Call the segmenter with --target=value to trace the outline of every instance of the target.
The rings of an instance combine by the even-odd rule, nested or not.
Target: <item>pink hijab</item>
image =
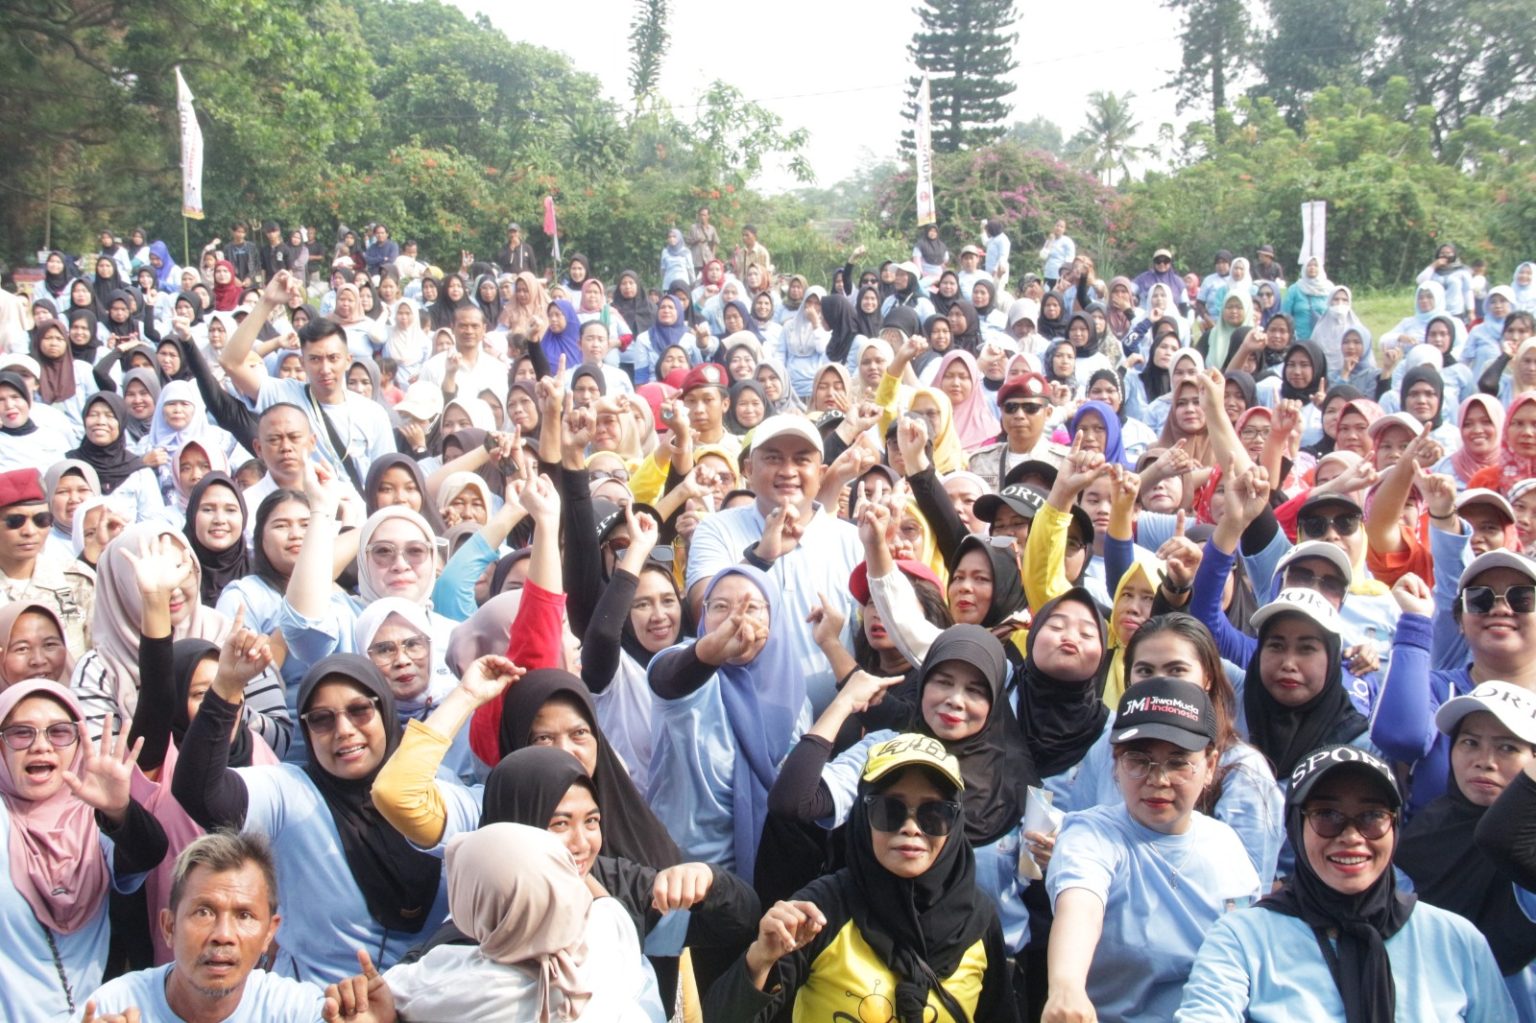
[[[962,446],[968,452],[995,442],[1001,430],[1001,425],[984,389],[983,377],[973,356],[962,350],[952,350],[943,356],[933,378],[933,387],[942,391],[943,378],[952,362],[963,362],[971,379],[972,389],[965,401],[953,404],[953,424]]]
[[[1464,428],[1469,410],[1475,405],[1481,406],[1492,423],[1495,434],[1495,451],[1486,458],[1480,458],[1471,453],[1464,443],[1451,457],[1453,470],[1458,479],[1464,482],[1478,471],[1500,464],[1504,433],[1503,426],[1503,408],[1493,396],[1485,394],[1476,394],[1463,401],[1458,411],[1457,424],[1459,430]]]
[[[1506,413],[1500,443],[1501,491],[1507,494],[1512,485],[1520,480],[1536,477],[1536,459],[1523,456],[1514,451],[1511,445],[1511,426],[1514,415],[1525,405],[1536,400],[1536,391],[1518,394],[1511,402]]]
[[[63,786],[52,796],[39,802],[20,798],[7,761],[0,757],[0,793],[11,816],[9,835],[9,879],[45,928],[61,934],[73,934],[92,920],[101,907],[111,881],[93,810]],[[21,701],[31,696],[47,696],[62,705],[77,723],[84,722],[84,712],[70,690],[50,680],[32,679],[16,683],[0,693],[0,723],[6,719]],[[68,766],[71,771],[80,771],[86,739],[83,730]]]

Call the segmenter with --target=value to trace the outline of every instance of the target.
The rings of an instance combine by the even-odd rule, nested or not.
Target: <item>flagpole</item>
[[[183,214],[184,252],[184,261],[183,266],[192,266],[190,255],[189,230],[188,218]]]

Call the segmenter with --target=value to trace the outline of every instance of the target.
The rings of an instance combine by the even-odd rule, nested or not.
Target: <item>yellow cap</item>
[[[862,777],[866,782],[874,782],[891,773],[907,766],[917,766],[931,769],[950,781],[957,790],[964,789],[964,784],[958,759],[949,753],[941,742],[933,737],[914,733],[905,733],[877,744],[871,748]]]

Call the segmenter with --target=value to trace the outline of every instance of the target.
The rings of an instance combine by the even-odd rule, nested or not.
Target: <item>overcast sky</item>
[[[821,186],[831,185],[868,163],[894,157],[902,128],[905,79],[914,70],[905,52],[919,19],[906,1],[771,0],[761,4],[723,4],[701,0],[671,0],[669,23],[671,43],[662,71],[662,91],[684,118],[709,82],[720,78],[779,115],[788,128],[805,127],[811,135],[807,156]],[[1040,114],[1056,122],[1068,138],[1083,125],[1086,95],[1095,90],[1136,93],[1132,108],[1142,125],[1139,144],[1151,144],[1164,121],[1182,125],[1189,115],[1176,115],[1174,93],[1165,87],[1179,61],[1178,21],[1155,0],[1091,0],[1087,3],[1021,0],[1012,120],[1026,121]],[[629,27],[635,0],[591,0],[562,10],[566,17],[547,17],[550,6],[477,0],[453,0],[468,13],[483,13],[511,38],[567,53],[578,69],[597,75],[611,98],[622,103],[628,98]],[[792,187],[794,179],[778,167],[767,170],[758,184],[769,189]]]

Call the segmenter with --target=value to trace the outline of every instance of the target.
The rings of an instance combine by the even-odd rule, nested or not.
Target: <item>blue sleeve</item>
[[[1135,541],[1118,539],[1106,536],[1104,550],[1105,590],[1113,597],[1125,572],[1129,570],[1134,560]]]
[[[1251,975],[1246,953],[1229,916],[1218,920],[1202,944],[1183,989],[1182,1000],[1174,1019],[1176,1023],[1226,1023],[1233,1020],[1245,1020],[1255,979]],[[1268,913],[1268,910],[1250,909],[1243,913]]]
[[[1177,523],[1176,515],[1165,513],[1143,511],[1136,519],[1135,538],[1138,544],[1150,551],[1156,551],[1174,535]]]
[[[1213,816],[1230,826],[1239,838],[1266,890],[1272,885],[1281,847],[1284,842],[1284,798],[1278,785],[1255,751],[1243,746],[1244,755],[1223,778],[1221,796],[1213,810]]]
[[[1262,550],[1252,555],[1243,555],[1245,567],[1255,593],[1261,604],[1266,602],[1279,561],[1288,553],[1292,545],[1283,529],[1277,529],[1267,546]]]
[[[475,612],[474,585],[487,566],[496,560],[497,554],[477,531],[447,563],[434,586],[432,597],[434,611],[457,622],[462,622]]]
[[[1125,858],[1125,846],[1117,837],[1106,834],[1097,820],[1090,816],[1094,811],[1068,813],[1058,834],[1057,842],[1045,880],[1052,907],[1063,891],[1078,888],[1090,891],[1107,905],[1111,888]]]
[[[1448,612],[1455,604],[1460,591],[1459,578],[1464,567],[1470,534],[1454,534],[1431,527],[1429,531],[1431,555],[1434,568],[1434,598],[1436,608]],[[1464,667],[1471,659],[1469,649],[1454,616],[1449,613],[1438,613],[1433,620],[1431,665],[1433,669],[1453,671]]]
[[[1370,732],[1372,742],[1392,759],[1411,764],[1426,756],[1432,747],[1437,732],[1432,715],[1444,697],[1435,700],[1430,691],[1431,676],[1429,661],[1431,624],[1428,618],[1416,613],[1405,613],[1400,617],[1394,640],[1392,656],[1386,680],[1381,690]]]
[[[1188,613],[1205,625],[1215,639],[1222,658],[1240,667],[1246,667],[1256,647],[1256,640],[1233,627],[1221,607],[1221,596],[1236,557],[1215,547],[1213,542],[1207,541],[1201,561],[1193,580]]]
[[[350,600],[345,605],[353,612],[349,615],[342,614],[336,601],[329,602],[329,608],[338,612],[319,619],[306,618],[298,614],[285,598],[278,615],[278,623],[291,655],[306,665],[312,665],[335,652],[352,652],[352,631],[357,613]]]
[[[870,747],[893,737],[897,734],[889,730],[879,730],[871,733],[827,763],[821,774],[821,783],[826,786],[832,797],[834,807],[833,816],[816,822],[829,829],[839,827],[846,822],[851,811],[858,784],[868,759]]]

